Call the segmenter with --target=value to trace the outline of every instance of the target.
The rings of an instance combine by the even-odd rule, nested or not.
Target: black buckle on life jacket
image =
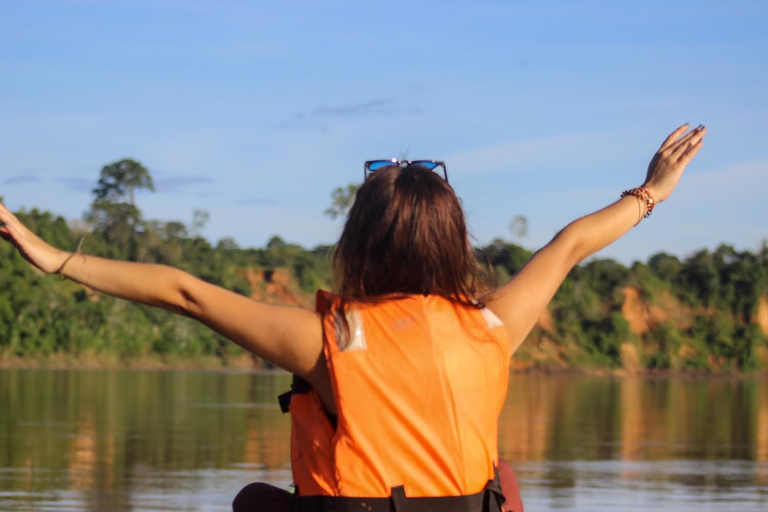
[[[308,393],[313,387],[305,380],[293,374],[291,390],[279,395],[278,400],[282,413],[288,413],[292,394]]]

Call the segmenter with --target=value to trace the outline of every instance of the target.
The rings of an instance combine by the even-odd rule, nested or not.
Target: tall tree
[[[192,229],[191,231],[194,238],[202,236],[202,231],[207,224],[210,220],[211,216],[209,211],[200,208],[196,208],[193,212]]]
[[[92,190],[96,201],[104,200],[114,203],[123,203],[127,201],[130,205],[135,207],[135,189],[145,189],[155,192],[153,180],[147,168],[137,161],[130,159],[124,159],[104,166],[101,171],[97,187]]]
[[[94,197],[90,211],[86,213],[86,220],[92,224],[95,231],[105,236],[115,252],[112,256],[127,257],[134,260],[137,256],[137,234],[141,221],[141,213],[135,203],[135,190],[140,189],[154,190],[154,184],[148,169],[133,159],[124,159],[107,165],[102,168],[97,185],[92,191]]]
[[[356,183],[351,183],[344,187],[338,187],[331,193],[332,201],[332,205],[323,212],[327,215],[332,219],[335,219],[340,216],[345,217],[354,202],[357,191],[359,189],[360,185]]]

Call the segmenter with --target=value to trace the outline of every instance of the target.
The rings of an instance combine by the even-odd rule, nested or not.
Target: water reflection
[[[722,510],[724,502],[730,503],[725,509],[768,510],[766,447],[768,439],[768,380],[623,377],[514,376],[500,426],[500,453],[514,462],[524,486],[523,491],[527,509],[614,510]]]
[[[243,486],[251,478],[288,480],[288,419],[278,411],[274,397],[288,386],[288,376],[202,372],[29,371],[8,370],[0,372],[0,509],[41,510],[51,507],[99,510],[163,509],[164,496],[172,496],[168,509],[210,509],[198,494],[220,480],[219,503],[228,504],[238,488],[238,479],[227,481],[211,475],[222,469],[236,471]]]
[[[4,370],[0,372],[0,510],[228,510],[233,496],[244,484],[258,479],[286,486],[290,482],[288,418],[279,411],[275,397],[290,386],[287,375],[213,372],[60,371]],[[768,510],[768,381],[755,379],[667,379],[514,375],[500,425],[499,450],[517,469],[527,510],[718,510],[723,509]]]

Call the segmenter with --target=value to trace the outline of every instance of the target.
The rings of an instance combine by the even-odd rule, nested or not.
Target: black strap
[[[295,512],[499,512],[505,499],[501,492],[498,482],[490,480],[482,492],[470,495],[433,497],[406,497],[403,486],[393,487],[391,497],[368,498],[329,496],[296,496]]]
[[[279,395],[278,396],[278,400],[282,413],[288,413],[291,399],[293,393],[292,391],[288,391]]]
[[[305,380],[293,374],[291,390],[279,395],[278,400],[282,413],[288,413],[291,397],[293,394],[308,393],[313,387]]]
[[[506,501],[506,498],[503,493],[500,484],[498,472],[495,468],[496,476],[494,480],[489,481],[486,487],[486,491],[484,495],[483,508],[484,511],[501,511],[503,505]]]
[[[395,512],[399,512],[407,510],[408,504],[408,499],[405,493],[404,486],[399,486],[391,488],[391,502],[392,508]]]

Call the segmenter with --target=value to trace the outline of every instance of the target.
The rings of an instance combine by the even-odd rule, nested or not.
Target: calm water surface
[[[289,386],[288,375],[220,372],[187,372],[0,370],[0,510],[230,510],[231,500],[242,486],[257,479],[285,487],[290,483],[288,418],[279,412],[275,397]],[[513,376],[500,428],[500,452],[516,468],[527,512],[555,510],[596,511],[768,511],[768,379],[670,379],[521,375]]]

